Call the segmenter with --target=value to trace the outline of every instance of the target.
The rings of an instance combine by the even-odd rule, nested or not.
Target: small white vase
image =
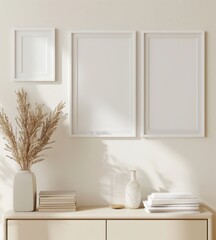
[[[141,189],[138,182],[136,180],[136,170],[130,170],[131,178],[129,182],[126,187],[125,196],[125,204],[126,208],[135,209],[140,207],[141,199]]]
[[[25,170],[21,170],[15,175],[14,179],[13,192],[13,205],[14,211],[18,212],[22,211],[27,212],[34,211],[36,208],[36,180],[35,175],[31,171]]]

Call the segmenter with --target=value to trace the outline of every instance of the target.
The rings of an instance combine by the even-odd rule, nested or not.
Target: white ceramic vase
[[[131,170],[130,172],[131,176],[130,180],[126,187],[125,196],[125,206],[126,208],[135,209],[140,207],[141,199],[141,189],[138,182],[137,183],[136,176],[136,170]]]
[[[21,170],[15,175],[14,179],[13,194],[13,205],[14,211],[18,212],[22,211],[27,212],[34,211],[36,208],[36,180],[35,175],[31,171],[25,170]]]

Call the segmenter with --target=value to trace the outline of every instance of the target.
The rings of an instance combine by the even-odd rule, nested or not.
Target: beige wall
[[[67,101],[66,114],[68,110],[68,99],[69,85],[67,60],[69,51],[68,30],[207,30],[206,67],[206,107],[207,137],[195,139],[191,138],[175,139],[110,140],[96,139],[78,139],[69,137],[68,120],[67,115],[61,123],[55,136],[56,142],[48,153],[48,160],[32,168],[37,175],[38,190],[47,189],[72,188],[77,191],[79,205],[107,205],[111,198],[113,179],[121,178],[123,183],[128,181],[128,168],[134,168],[138,169],[138,178],[143,190],[143,196],[152,191],[157,190],[182,191],[190,191],[199,197],[200,201],[216,210],[216,124],[215,92],[216,86],[216,19],[215,15],[216,1],[210,0],[66,0],[0,0],[0,106],[3,106],[12,117],[16,108],[14,91],[22,86],[30,93],[32,101],[42,101],[51,109],[61,100]],[[16,83],[11,81],[10,76],[11,69],[10,30],[14,27],[56,27],[57,31],[57,82],[52,84],[36,83]],[[17,167],[5,158],[3,142],[1,137],[0,144],[0,212],[12,207],[12,180]]]

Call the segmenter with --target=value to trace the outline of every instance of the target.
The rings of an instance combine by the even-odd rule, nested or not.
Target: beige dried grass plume
[[[43,160],[45,156],[43,152],[51,147],[49,146],[55,141],[50,141],[51,137],[55,131],[65,104],[61,102],[59,103],[53,112],[47,113],[43,113],[43,105],[35,103],[35,110],[32,110],[31,106],[27,99],[27,93],[22,89],[16,92],[17,98],[17,102],[18,106],[17,109],[19,114],[15,119],[18,126],[18,132],[14,131],[12,124],[9,120],[3,109],[0,113],[0,127],[3,131],[4,137],[7,143],[5,145],[5,150],[11,153],[7,157],[17,162],[22,170],[29,170],[32,165]]]

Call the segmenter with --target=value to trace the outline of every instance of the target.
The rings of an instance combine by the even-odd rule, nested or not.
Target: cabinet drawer
[[[74,239],[75,240],[105,240],[105,235],[106,231],[105,230],[106,222],[103,220],[8,220],[7,236],[7,240],[70,240]]]
[[[107,223],[107,240],[145,240],[143,239],[150,240],[207,240],[207,220],[109,220]]]

